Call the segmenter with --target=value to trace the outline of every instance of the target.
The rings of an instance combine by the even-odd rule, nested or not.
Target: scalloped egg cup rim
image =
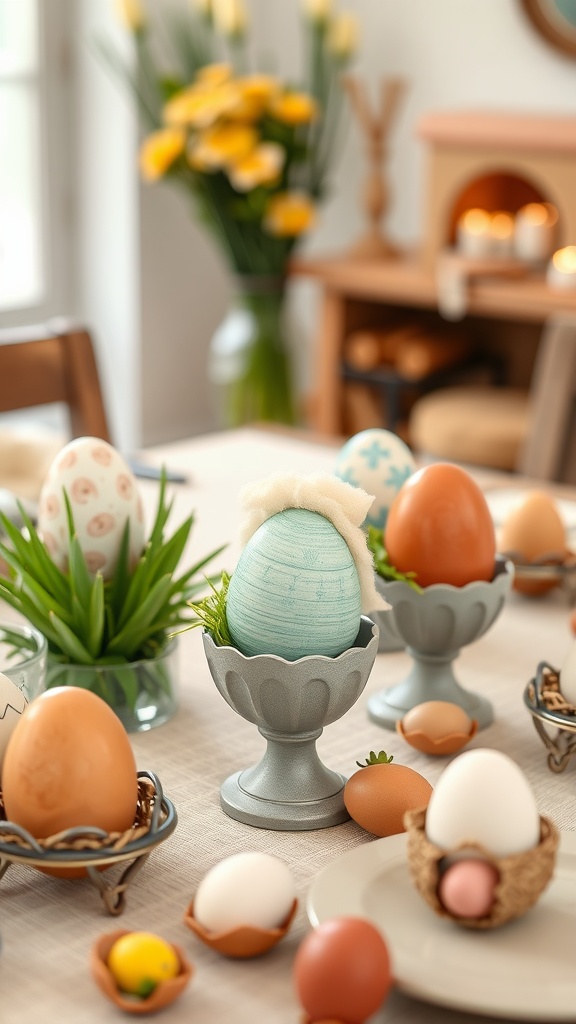
[[[416,599],[424,599],[427,594],[436,593],[442,590],[459,593],[478,587],[491,587],[501,579],[506,579],[514,574],[514,562],[509,558],[501,556],[496,558],[494,576],[489,580],[473,580],[461,586],[449,583],[438,582],[416,590],[407,580],[388,579],[379,575],[379,580],[387,589],[395,587],[404,588],[413,593]]]
[[[187,907],[183,920],[186,926],[205,944],[223,955],[238,959],[255,957],[261,955],[271,949],[287,934],[294,919],[298,906],[298,899],[295,898],[288,914],[284,919],[280,926],[272,929],[265,929],[250,925],[242,925],[223,931],[216,932],[208,930],[197,921],[193,914],[194,898]]]
[[[155,1012],[175,1001],[182,993],[194,975],[195,969],[180,946],[174,943],[169,943],[178,957],[181,971],[174,977],[160,982],[148,997],[131,997],[119,988],[107,963],[107,958],[114,942],[123,936],[131,933],[131,929],[120,929],[113,932],[100,934],[92,946],[90,956],[90,964],[93,978],[103,993],[117,1006],[129,1013],[142,1014]]]
[[[371,635],[366,644],[354,644],[335,656],[316,654],[305,655],[294,660],[290,660],[273,653],[261,653],[253,655],[246,655],[238,648],[231,644],[216,644],[209,630],[203,629],[203,635],[208,638],[215,651],[225,652],[230,651],[246,662],[253,662],[262,659],[270,659],[286,665],[300,665],[307,662],[316,661],[333,664],[347,657],[352,657],[356,651],[365,651],[373,640],[378,638],[378,625],[369,616],[362,614],[361,622],[357,636],[359,635],[363,620],[371,626]]]
[[[407,734],[404,730],[402,720],[396,721],[396,731],[409,745],[423,753],[433,755],[448,755],[461,749],[478,733],[478,723],[477,719],[472,719],[469,733],[452,733],[435,740],[429,738],[423,730],[413,730]]]

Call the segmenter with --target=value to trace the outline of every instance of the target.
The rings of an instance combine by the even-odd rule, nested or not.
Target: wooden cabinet
[[[316,280],[321,290],[317,335],[315,343],[313,393],[309,406],[309,426],[324,436],[343,434],[343,389],[342,356],[346,337],[353,330],[382,322],[388,315],[412,317],[416,316],[439,318],[437,275],[415,256],[407,253],[398,259],[368,263],[341,257],[325,259],[299,259],[292,264],[290,273]],[[541,272],[528,272],[518,279],[484,275],[471,277],[468,284],[467,315],[463,321],[486,345],[486,352],[503,355],[509,383],[529,387],[542,328],[551,315],[565,313],[576,316],[576,291],[556,292],[548,287]]]

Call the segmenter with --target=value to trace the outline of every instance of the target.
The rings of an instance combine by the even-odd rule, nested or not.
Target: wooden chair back
[[[94,436],[109,441],[110,437],[93,346],[89,332],[83,327],[59,321],[37,327],[0,331],[0,413],[54,403],[64,403],[68,408],[71,437]]]

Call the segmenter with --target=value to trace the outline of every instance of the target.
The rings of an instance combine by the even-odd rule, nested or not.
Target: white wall
[[[231,281],[215,248],[193,222],[186,198],[163,185],[138,190],[132,159],[134,138],[127,110],[114,85],[102,82],[102,71],[83,65],[79,96],[82,143],[82,223],[83,275],[82,308],[93,320],[99,337],[106,338],[106,382],[119,434],[129,443],[162,441],[212,428],[215,419],[205,376],[206,353],[211,332],[225,311]],[[403,76],[409,86],[391,138],[388,178],[392,197],[387,226],[391,235],[404,245],[418,241],[423,201],[423,148],[415,134],[419,118],[427,111],[469,108],[576,114],[576,60],[563,55],[538,36],[516,0],[350,0],[340,4],[356,11],[361,21],[363,40],[354,70],[366,80],[375,99],[378,80],[385,75]],[[362,140],[354,124],[350,124],[341,156],[334,169],[331,196],[323,207],[320,225],[305,247],[310,254],[342,249],[357,237],[363,226],[360,197],[363,179]],[[259,48],[276,53],[280,70],[293,76],[300,64],[299,0],[249,0]],[[316,307],[316,291],[310,283],[294,282],[291,296],[300,328],[296,357],[306,378]],[[83,15],[81,34],[103,18],[106,0],[81,0]],[[140,379],[143,387],[141,417],[137,400]],[[85,118],[86,104],[94,108],[95,120]]]

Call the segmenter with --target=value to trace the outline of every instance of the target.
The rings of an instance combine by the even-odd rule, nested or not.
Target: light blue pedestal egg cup
[[[268,744],[260,763],[234,773],[221,785],[220,798],[222,809],[232,818],[257,827],[279,830],[303,831],[333,826],[349,819],[342,796],[346,778],[325,766],[317,755],[316,742],[325,727],[343,716],[359,698],[367,683],[378,649],[378,627],[370,618],[362,616],[358,634],[353,644],[336,657],[306,656],[293,661],[272,654],[260,654],[248,657],[232,646],[217,646],[207,632],[203,633],[204,649],[212,677],[219,692],[234,711],[256,726]]]

